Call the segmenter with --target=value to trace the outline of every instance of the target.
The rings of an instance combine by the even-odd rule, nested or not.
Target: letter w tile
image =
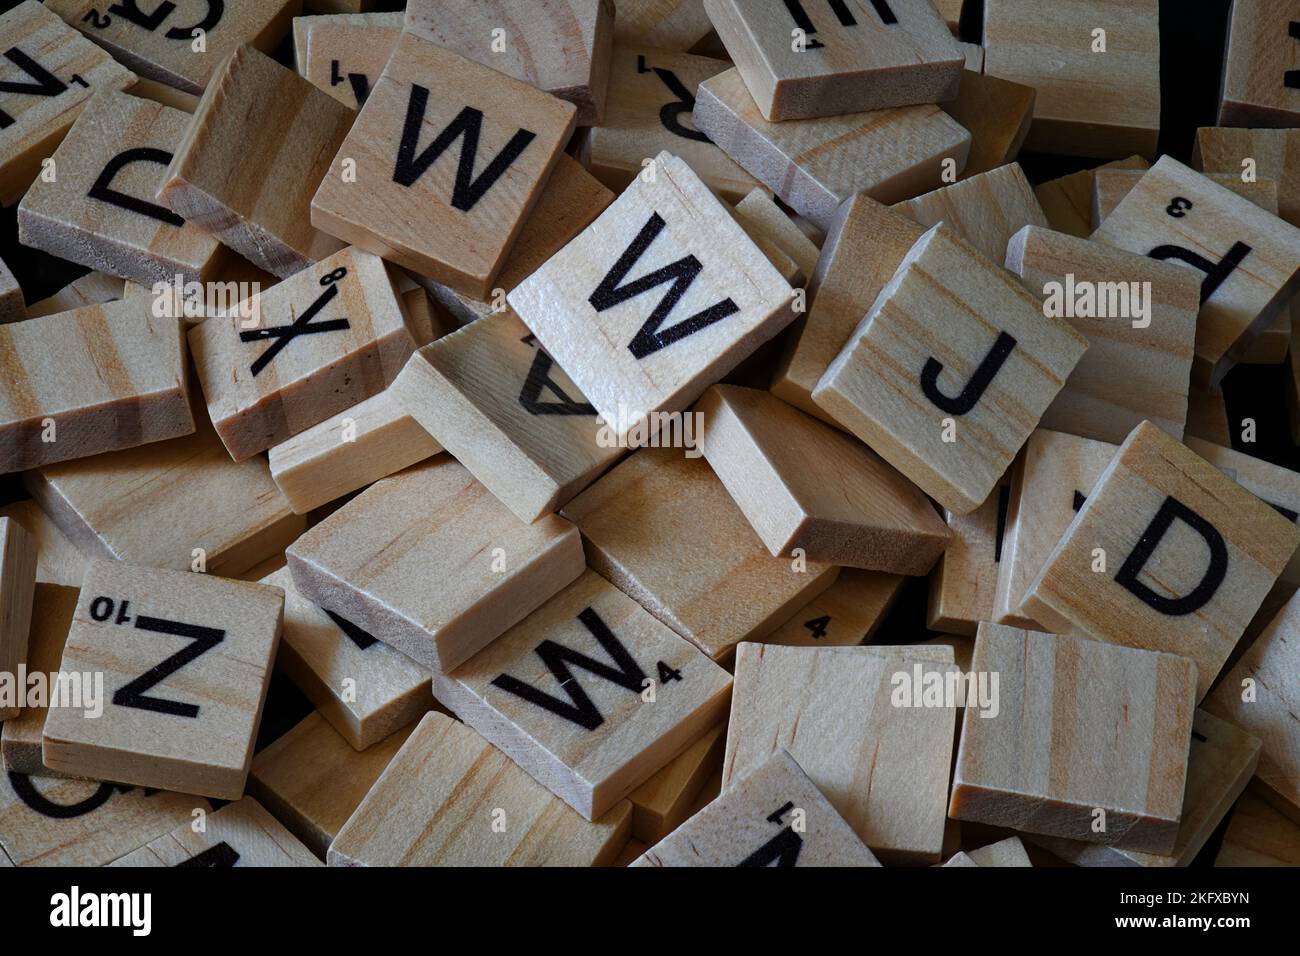
[[[535,134],[525,129],[519,129],[505,146],[476,178],[474,173],[484,117],[482,111],[466,106],[422,152],[417,153],[430,90],[419,85],[413,85],[393,176],[394,181],[403,186],[411,187],[457,139],[464,137],[459,159],[451,203],[454,208],[468,214],[535,139]]]
[[[579,668],[635,693],[642,691],[647,677],[626,648],[591,607],[587,607],[577,617],[613,661],[615,666],[611,666],[549,639],[542,641],[535,650],[568,697],[568,701],[546,693],[510,675],[501,674],[491,684],[591,731],[599,727],[604,721],[602,714],[574,676],[569,666]]]
[[[628,346],[635,358],[642,359],[678,341],[738,312],[740,308],[729,297],[661,332],[661,327],[681,299],[691,287],[704,267],[693,254],[624,285],[624,280],[665,228],[665,220],[654,212],[643,228],[590,297],[589,302],[597,312],[602,312],[667,283],[673,284]]]

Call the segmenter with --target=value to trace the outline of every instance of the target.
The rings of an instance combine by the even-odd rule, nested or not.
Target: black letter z
[[[145,696],[144,693],[224,640],[226,631],[141,615],[136,618],[135,625],[137,629],[193,639],[194,643],[161,662],[114,693],[112,701],[115,705],[183,717],[196,718],[200,712],[198,705]]]

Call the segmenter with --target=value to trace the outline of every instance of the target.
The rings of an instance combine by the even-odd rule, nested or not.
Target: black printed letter
[[[185,226],[185,221],[169,209],[149,201],[128,195],[111,188],[111,183],[122,169],[135,162],[152,162],[167,167],[173,158],[173,154],[161,149],[140,147],[126,150],[112,158],[106,165],[88,192],[88,198],[96,199],[177,227]]]
[[[457,138],[464,137],[459,159],[451,206],[463,212],[469,212],[533,141],[536,134],[521,128],[476,179],[474,173],[484,114],[475,108],[465,107],[425,150],[417,156],[419,137],[429,96],[429,89],[413,84],[393,177],[394,181],[406,187],[412,186]]]
[[[1166,497],[1159,510],[1139,539],[1138,543],[1117,574],[1115,580],[1150,607],[1168,616],[1181,616],[1193,613],[1210,601],[1225,578],[1228,567],[1228,553],[1224,540],[1218,530],[1204,518],[1173,497]],[[1175,519],[1181,520],[1204,538],[1209,549],[1210,561],[1203,578],[1194,589],[1185,596],[1173,598],[1159,594],[1137,579],[1140,572],[1150,558]]]
[[[647,678],[644,672],[624,646],[592,608],[588,607],[579,614],[578,618],[617,666],[608,665],[549,639],[542,641],[535,651],[567,695],[571,703],[541,691],[512,676],[501,674],[491,684],[589,730],[597,729],[605,721],[598,709],[571,672],[569,665],[582,669],[635,693],[640,693]]]
[[[1194,252],[1175,245],[1164,245],[1156,247],[1148,253],[1148,257],[1163,261],[1172,259],[1181,261],[1206,273],[1206,277],[1202,285],[1200,300],[1203,305],[1252,251],[1252,247],[1242,242],[1235,242],[1227,254],[1220,263],[1216,264]]]
[[[940,409],[953,415],[964,415],[972,410],[1017,344],[1017,340],[1006,332],[1000,332],[997,339],[961,393],[955,399],[944,394],[938,389],[938,377],[944,370],[942,363],[932,357],[928,357],[921,374],[922,390],[926,397]]]
[[[590,297],[589,302],[597,312],[603,312],[671,281],[671,287],[628,346],[635,358],[642,359],[741,310],[729,297],[661,332],[660,328],[704,268],[695,255],[689,255],[625,285],[620,285],[631,270],[648,250],[665,227],[665,220],[654,212],[643,228]]]
[[[196,718],[200,712],[198,705],[145,696],[144,693],[224,640],[224,630],[183,623],[140,615],[135,619],[136,629],[193,639],[194,643],[161,662],[139,677],[125,685],[114,693],[112,701],[115,705],[188,718]]]

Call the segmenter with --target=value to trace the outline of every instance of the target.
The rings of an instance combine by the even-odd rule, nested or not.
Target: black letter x
[[[337,285],[331,284],[321,294],[314,303],[295,320],[291,325],[244,331],[240,331],[240,341],[247,342],[268,339],[277,339],[251,366],[251,373],[255,378],[279,353],[293,339],[302,335],[336,331],[349,328],[349,320],[345,318],[325,321],[311,325],[312,320],[337,294]]]

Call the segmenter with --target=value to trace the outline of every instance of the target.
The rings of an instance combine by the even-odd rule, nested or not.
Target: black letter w
[[[704,268],[693,254],[624,285],[620,285],[664,229],[666,223],[657,213],[653,213],[647,223],[591,296],[589,302],[597,312],[602,312],[669,282],[674,283],[628,346],[635,358],[642,359],[665,347],[738,312],[740,308],[729,297],[661,332],[660,328]]]
[[[645,674],[624,646],[592,608],[587,607],[577,617],[617,666],[612,667],[548,639],[538,645],[536,652],[570,699],[571,703],[543,692],[511,676],[503,674],[493,680],[491,684],[591,731],[600,726],[605,719],[571,672],[570,665],[584,670],[636,693],[640,693],[646,680]]]
[[[468,213],[534,140],[536,134],[524,129],[519,130],[476,179],[474,173],[484,116],[481,111],[470,107],[464,108],[424,151],[416,155],[429,94],[428,88],[413,84],[393,177],[394,181],[406,187],[412,186],[457,138],[464,136],[452,198],[452,207]]]

